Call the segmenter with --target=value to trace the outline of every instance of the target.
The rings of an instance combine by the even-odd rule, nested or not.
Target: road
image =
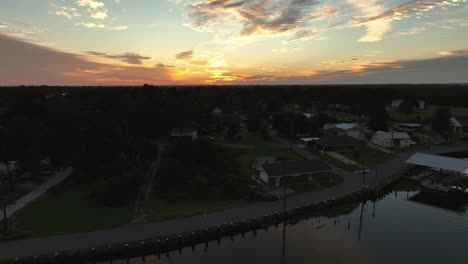
[[[6,208],[7,216],[9,218],[27,205],[44,195],[47,191],[47,190],[65,180],[72,172],[72,167],[67,168],[57,172],[48,178],[45,182],[29,193],[17,200]],[[0,216],[0,220],[1,222],[4,218],[3,212]]]
[[[107,244],[127,242],[166,236],[181,232],[194,231],[238,220],[270,214],[282,210],[283,200],[266,202],[259,202],[245,206],[207,214],[155,223],[148,223],[132,224],[108,230],[38,238],[0,243],[0,258],[8,258],[44,254],[80,248],[89,248]],[[342,171],[346,176],[341,184],[332,187],[321,191],[298,194],[287,198],[287,208],[292,208],[310,203],[329,199],[358,190],[362,187],[362,175]],[[380,165],[371,167],[366,179],[368,185],[375,183],[381,179],[392,175],[405,166],[405,160],[414,153],[412,151],[407,153],[399,153],[395,159]],[[468,146],[440,146],[424,152],[434,154],[455,151],[468,150]]]
[[[155,183],[157,179],[157,173],[162,159],[162,155],[165,149],[167,143],[164,139],[157,142],[159,147],[157,156],[155,160],[151,163],[150,167],[147,172],[145,179],[145,183],[143,184],[135,203],[135,210],[136,218],[131,222],[136,223],[142,223],[146,222],[146,215],[147,217],[146,207],[151,193],[154,188]]]

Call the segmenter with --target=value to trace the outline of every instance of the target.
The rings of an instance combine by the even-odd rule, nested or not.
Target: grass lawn
[[[355,153],[356,152],[340,152],[340,154],[352,160],[357,162],[362,165],[365,163],[367,166],[379,164],[390,160],[395,158],[396,156],[393,154],[389,153],[385,153],[381,151],[370,148],[365,148],[362,150],[360,150]]]
[[[337,174],[331,173],[329,182],[326,183],[321,185],[312,183],[291,185],[290,188],[297,193],[309,192],[321,190],[328,188],[341,183],[343,182],[343,178]]]
[[[396,109],[388,109],[387,112],[391,118],[397,122],[405,123],[406,122],[414,122],[423,123],[428,122],[432,119],[433,113],[433,109],[416,110],[411,114],[407,115],[402,113]]]
[[[48,195],[32,203],[24,208],[17,216],[15,221],[18,230],[32,231],[33,236],[40,236],[64,234],[68,233],[83,232],[111,228],[126,224],[131,221],[133,212],[130,208],[114,208],[97,205],[88,198],[93,186],[89,185],[74,188],[70,190]]]
[[[195,215],[213,212],[227,209],[240,206],[246,204],[246,202],[237,200],[213,201],[177,201],[165,200],[154,198],[149,202],[149,207],[151,212],[148,218],[149,221],[154,222],[162,221],[182,217],[187,217]]]
[[[348,171],[352,171],[356,170],[356,167],[352,165],[344,163],[340,161],[325,153],[323,154],[315,150],[310,150],[309,148],[309,150],[322,160],[337,167]]]
[[[254,135],[250,133],[245,129],[240,132],[242,135],[242,139],[233,141],[228,143],[247,145],[256,146],[252,149],[238,149],[232,148],[233,151],[235,151],[236,156],[241,166],[241,174],[250,177],[254,174],[251,167],[251,161],[258,157],[272,157],[276,159],[291,160],[300,160],[304,158],[293,150],[289,148],[280,146],[269,140],[265,140],[259,136]]]

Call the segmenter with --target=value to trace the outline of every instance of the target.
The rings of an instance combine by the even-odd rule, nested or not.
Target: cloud
[[[97,9],[103,7],[104,7],[104,3],[102,2],[97,1],[93,0],[77,0],[75,1],[78,6],[88,7],[92,9]]]
[[[97,24],[92,22],[88,22],[84,23],[77,23],[74,25],[79,26],[83,26],[87,28],[105,29],[110,30],[116,31],[129,29],[128,28],[128,26],[109,26],[101,23]]]
[[[157,62],[156,67],[163,68],[173,68],[175,67],[171,65],[167,65],[162,63],[158,63]]]
[[[462,50],[456,50],[446,51],[442,51],[438,52],[439,55],[448,56],[468,56],[468,49],[464,49]]]
[[[91,17],[98,20],[104,20],[108,18],[109,17],[107,13],[109,11],[105,10],[103,11],[99,11],[92,14]]]
[[[457,5],[462,1],[436,0],[409,0],[402,4],[400,0],[383,1],[379,0],[338,0],[334,1],[318,0],[279,0],[275,1],[261,0],[203,0],[192,2],[186,5],[185,16],[188,20],[187,26],[198,31],[207,31],[219,33],[238,30],[239,36],[244,37],[259,35],[284,35],[289,37],[284,43],[292,41],[302,41],[312,39],[320,39],[323,33],[334,28],[342,28],[365,27],[366,33],[358,40],[364,42],[374,42],[382,40],[392,29],[393,21],[409,17],[415,13],[419,15],[436,7],[444,8]]]
[[[50,85],[140,85],[144,83],[167,84],[174,84],[172,76],[177,69],[155,67],[127,66],[117,66],[109,64],[91,62],[79,55],[60,51],[33,44],[0,34],[0,56],[3,60],[0,64],[0,85],[39,85],[43,84]]]
[[[105,53],[90,51],[86,53],[90,55],[96,56],[113,59],[117,59],[126,62],[130,64],[140,65],[143,64],[144,59],[145,60],[150,60],[151,58],[152,57],[142,56],[141,55],[134,53],[128,53],[113,55]]]
[[[83,16],[78,12],[76,8],[71,7],[63,6],[60,7],[55,5],[52,3],[50,3],[50,6],[56,9],[52,13],[58,16],[62,16],[67,18],[70,19],[71,19]]]
[[[411,28],[401,31],[395,33],[396,36],[403,36],[414,35],[418,34],[427,30],[427,28],[423,27],[414,27],[412,28]]]
[[[77,25],[79,25],[89,28],[103,28],[106,26],[103,24],[97,24],[90,22],[86,22],[88,23],[76,23],[75,25],[79,26]]]
[[[193,58],[194,54],[194,50],[187,50],[189,51],[181,52],[176,54],[176,58],[179,60],[191,60]]]

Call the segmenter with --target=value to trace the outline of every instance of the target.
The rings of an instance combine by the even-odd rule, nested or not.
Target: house
[[[315,116],[313,113],[308,113],[304,112],[302,113],[305,118],[310,119]]]
[[[272,157],[259,157],[257,158],[251,162],[252,168],[257,168],[262,166],[266,164],[275,162],[275,159]]]
[[[450,119],[450,126],[453,133],[456,134],[464,133],[468,133],[468,115],[453,115]]]
[[[338,136],[328,136],[322,137],[318,140],[316,144],[316,148],[323,151],[342,151],[355,150],[363,147],[364,145],[364,141],[359,140],[353,137],[346,135],[340,135]]]
[[[422,125],[418,123],[398,123],[400,124],[396,124],[395,129],[400,132],[404,132],[413,133],[422,128]]]
[[[223,114],[222,108],[221,110],[219,107],[215,107],[212,111],[211,114],[215,116],[219,116]]]
[[[417,99],[416,100],[417,104],[417,108],[420,109],[424,109],[425,107],[425,102],[423,100]]]
[[[306,183],[315,180],[320,181],[324,178],[328,180],[328,176],[332,169],[328,164],[318,159],[313,159],[311,160],[306,160],[284,161],[268,163],[256,169],[255,173],[256,177],[265,183],[273,187],[278,187],[284,184],[295,184]]]
[[[413,135],[413,139],[419,142],[427,144],[440,144],[444,142],[444,140],[442,136],[438,133],[434,131],[430,130],[418,130],[420,131],[416,131]]]
[[[198,139],[198,132],[195,130],[191,128],[172,128],[170,134],[171,138],[186,138],[190,139],[194,141]]]
[[[363,119],[362,118],[361,116],[353,114],[354,113],[344,112],[336,112],[335,115],[335,119],[336,117],[339,121],[351,123],[361,123]]]
[[[356,139],[362,139],[363,135],[361,127],[356,123],[332,123],[328,124],[325,124],[322,129],[322,131],[325,136],[334,136],[347,135]]]
[[[398,109],[400,106],[404,101],[404,99],[398,98],[400,99],[393,100],[391,104],[391,107],[395,109]]]
[[[418,99],[414,100],[411,101],[415,101],[413,103],[414,108],[420,109],[424,109],[425,107],[425,102],[423,100]],[[398,109],[405,100],[406,99],[399,99],[393,100],[392,103],[391,107],[395,109]]]
[[[398,132],[390,131],[392,132],[381,131],[377,131],[373,136],[371,142],[376,145],[388,148],[401,148],[408,147],[414,143],[411,139],[407,132]]]
[[[10,175],[15,174],[18,170],[19,169],[18,165],[18,161],[8,161],[6,162],[0,162],[0,175]]]

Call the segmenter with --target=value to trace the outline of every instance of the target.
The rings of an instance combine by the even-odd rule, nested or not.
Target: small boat
[[[452,187],[437,183],[436,183],[431,180],[422,180],[420,184],[422,192],[423,191],[427,191],[432,192],[437,194],[448,195]]]

